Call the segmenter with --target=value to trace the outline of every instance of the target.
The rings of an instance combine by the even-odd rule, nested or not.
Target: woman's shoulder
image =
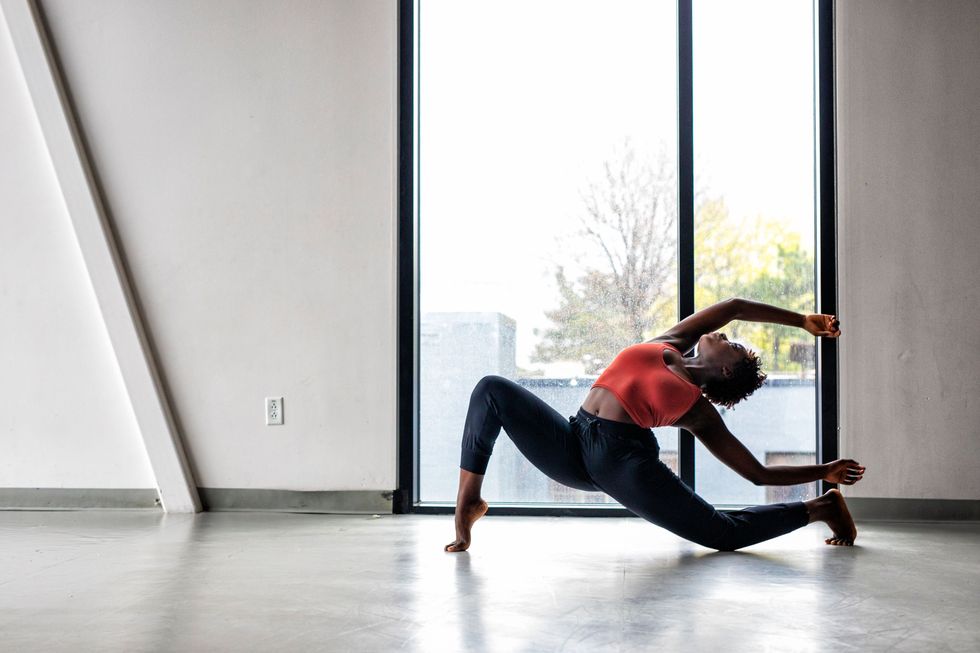
[[[679,348],[680,343],[677,339],[664,335],[648,340],[641,344],[649,344],[662,345],[670,348],[679,353],[684,354]]]

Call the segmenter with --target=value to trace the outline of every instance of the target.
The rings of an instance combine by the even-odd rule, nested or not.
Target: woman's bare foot
[[[487,512],[489,506],[481,497],[482,483],[485,475],[472,472],[461,467],[460,472],[455,515],[456,540],[445,546],[444,550],[450,552],[458,552],[465,551],[471,543],[471,530],[473,523]]]
[[[833,532],[832,537],[825,539],[825,544],[851,546],[856,538],[857,529],[847,507],[843,496],[837,488],[829,490],[820,497],[814,500],[809,508],[811,512],[811,521],[818,520],[825,521],[831,528]]]
[[[475,501],[468,501],[462,504],[457,504],[455,516],[456,540],[444,547],[445,552],[461,552],[467,550],[471,541],[471,530],[473,523],[487,512],[489,506],[483,499],[478,497]]]

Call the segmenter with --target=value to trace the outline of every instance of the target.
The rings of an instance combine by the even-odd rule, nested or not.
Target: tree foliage
[[[651,331],[665,326],[676,309],[676,185],[673,166],[662,149],[657,161],[639,160],[628,140],[615,163],[605,162],[600,183],[591,183],[583,196],[582,228],[576,234],[585,246],[592,248],[604,262],[601,268],[587,269],[574,281],[566,277],[564,265],[556,265],[555,278],[559,293],[559,307],[544,313],[557,326],[545,330],[531,357],[531,362],[581,361],[587,373],[592,374],[605,367],[624,346],[640,340]]]
[[[580,361],[587,374],[599,374],[624,347],[649,339],[668,329],[675,321],[677,300],[676,277],[676,169],[663,150],[655,161],[639,159],[629,141],[614,162],[605,162],[600,183],[591,183],[583,197],[582,229],[575,234],[583,244],[601,253],[602,265],[587,268],[575,279],[568,278],[565,265],[556,264],[555,278],[559,293],[557,308],[544,312],[554,326],[543,331],[531,357],[531,362]],[[722,197],[710,197],[702,190],[696,196],[695,235],[696,303],[698,310],[728,297],[743,297],[805,313],[813,311],[813,256],[803,247],[800,235],[789,231],[780,221],[759,216],[734,224]],[[736,321],[726,328],[732,339],[739,339],[761,354],[770,371],[802,371],[812,364],[812,338],[796,328]]]
[[[741,297],[781,307],[800,313],[812,313],[814,308],[813,254],[803,247],[800,234],[789,230],[782,221],[757,215],[734,225],[722,198],[713,198],[700,205],[695,217],[696,310],[730,297]],[[797,328],[773,324],[736,321],[725,328],[730,338],[740,340],[761,354],[767,369],[777,372],[795,371],[802,372],[812,365],[813,350],[812,336]]]

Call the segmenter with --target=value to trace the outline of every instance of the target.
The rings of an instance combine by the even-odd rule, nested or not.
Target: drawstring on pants
[[[598,434],[599,420],[595,419],[585,419],[586,429],[591,435],[595,436]],[[570,416],[570,422],[578,422],[578,416]]]

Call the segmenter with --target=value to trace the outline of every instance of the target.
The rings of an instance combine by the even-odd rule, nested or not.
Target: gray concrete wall
[[[837,84],[840,313],[844,334],[840,341],[841,453],[868,466],[863,482],[845,491],[848,496],[902,498],[980,499],[980,277],[977,266],[980,223],[980,4],[974,0],[915,1],[865,0],[837,3]]]

